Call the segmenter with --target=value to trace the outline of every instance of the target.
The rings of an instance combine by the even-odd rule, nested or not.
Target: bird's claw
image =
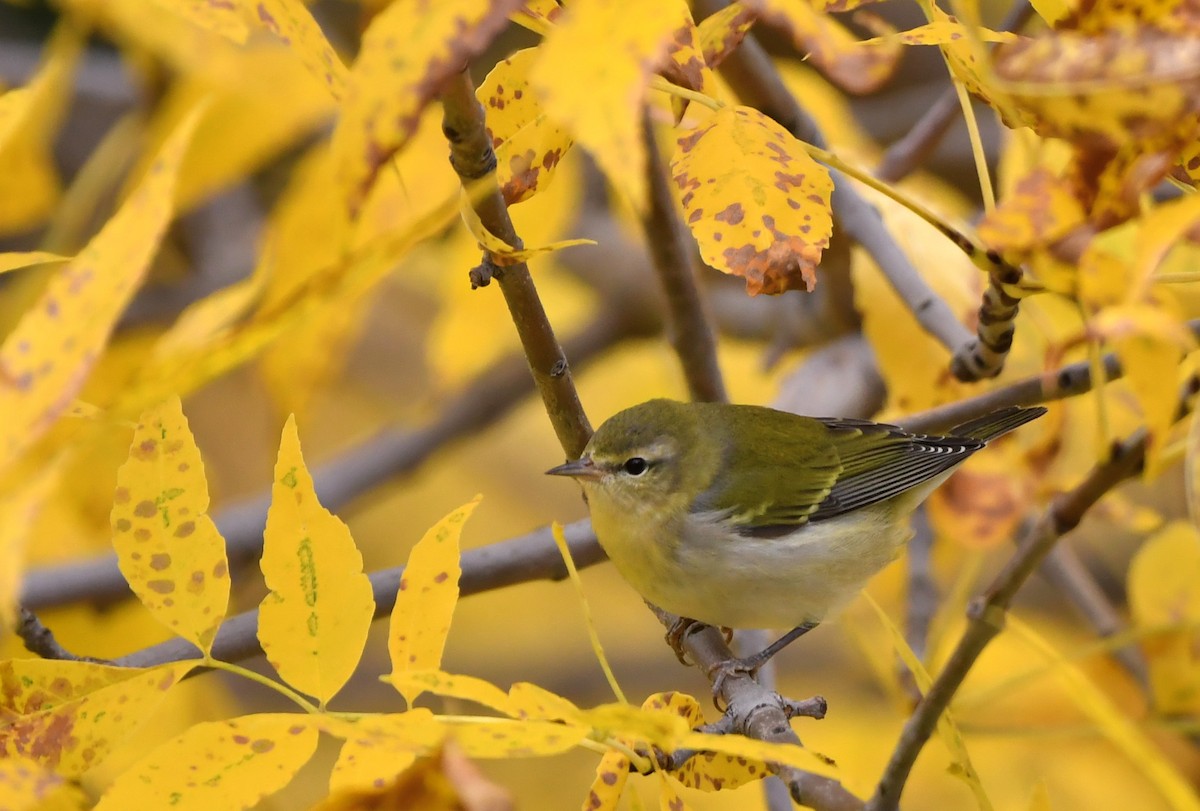
[[[718,663],[706,671],[706,675],[712,682],[712,694],[714,705],[719,711],[724,712],[726,708],[722,707],[720,701],[721,692],[726,680],[733,676],[746,676],[753,679],[762,664],[755,656],[744,659],[733,658]]]
[[[706,626],[698,621],[683,617],[678,617],[671,625],[665,635],[666,641],[676,655],[679,662],[686,667],[692,663],[687,660],[683,647],[683,640],[692,633]]]

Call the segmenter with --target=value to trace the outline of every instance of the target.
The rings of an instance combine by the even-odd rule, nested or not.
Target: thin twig
[[[497,269],[495,275],[520,338],[526,359],[558,439],[567,457],[573,459],[579,456],[590,438],[592,430],[575,388],[566,356],[553,331],[526,264],[522,262]],[[472,188],[471,203],[485,228],[511,246],[520,248],[522,244],[515,231],[495,175],[496,157],[486,128],[483,106],[478,102],[470,75],[465,66],[463,70],[446,82],[441,97],[443,108],[443,131],[451,147],[450,161],[465,188]]]
[[[725,402],[728,398],[716,354],[716,344],[704,302],[697,287],[693,247],[678,216],[675,202],[668,183],[666,169],[659,151],[649,113],[643,113],[643,141],[647,154],[647,170],[650,199],[649,209],[642,221],[644,232],[666,300],[668,336],[680,360],[691,398],[698,401]]]
[[[905,135],[890,146],[885,153],[874,173],[877,178],[889,182],[898,182],[924,163],[954,122],[961,108],[956,90],[952,85],[946,89]],[[999,29],[1003,31],[1019,31],[1033,16],[1033,8],[1027,0],[1017,0],[1007,14]]]
[[[437,451],[504,418],[532,389],[525,359],[514,354],[495,363],[437,409],[437,417],[427,425],[414,429],[392,428],[346,450],[312,472],[319,497],[325,507],[336,512],[353,500],[390,479],[413,472]],[[34,610],[83,601],[108,602],[129,597],[131,593],[112,552],[89,559],[34,568],[25,573],[20,603]],[[221,509],[214,519],[227,544],[227,554],[232,568],[258,558],[262,547],[262,535],[271,495],[269,490]],[[578,365],[590,361],[622,339],[654,333],[656,325],[636,316],[641,310],[606,305],[596,319],[565,341],[565,347]]]
[[[1017,551],[981,597],[972,603],[968,611],[969,623],[951,657],[904,727],[891,758],[867,807],[869,811],[890,811],[897,808],[901,793],[918,755],[964,679],[986,646],[1002,630],[1006,614],[1016,593],[1061,537],[1076,527],[1088,509],[1120,482],[1137,471],[1143,460],[1146,443],[1146,431],[1140,430],[1129,439],[1115,446],[1109,460],[1095,466],[1080,485],[1056,499],[1022,540]]]
[[[20,617],[14,630],[22,640],[27,650],[44,659],[75,661],[81,661],[104,664],[111,664],[106,660],[73,654],[62,646],[56,639],[50,629],[43,624],[38,616],[23,606],[20,610]]]

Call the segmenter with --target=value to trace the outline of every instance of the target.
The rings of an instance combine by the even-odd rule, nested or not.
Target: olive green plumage
[[[1043,408],[1006,408],[959,426],[944,436],[912,435],[895,426],[860,420],[804,417],[757,406],[651,400],[616,414],[598,429],[580,458],[548,472],[575,477],[584,487],[598,539],[623,576],[646,598],[668,611],[708,623],[739,627],[773,627],[816,623],[855,594],[868,578],[892,560],[909,536],[908,515],[957,466],[991,440],[1042,415]]]

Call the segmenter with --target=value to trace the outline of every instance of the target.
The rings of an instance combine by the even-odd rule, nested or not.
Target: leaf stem
[[[324,710],[306,699],[299,693],[282,683],[239,665],[210,657],[205,658],[203,666],[211,669],[225,671],[242,677],[266,687],[276,692],[292,701],[310,714],[323,714]]]

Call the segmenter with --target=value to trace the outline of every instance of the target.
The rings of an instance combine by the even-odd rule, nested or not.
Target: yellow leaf
[[[257,17],[262,26],[292,48],[309,71],[327,86],[333,98],[340,98],[344,90],[348,72],[309,10],[300,0],[257,0],[254,4]]]
[[[701,21],[697,27],[697,35],[705,63],[711,68],[717,67],[731,53],[736,49],[757,19],[757,12],[748,9],[745,3],[735,1],[730,3]]]
[[[286,785],[315,751],[318,740],[317,725],[311,716],[292,714],[259,714],[223,721],[197,724],[181,735],[160,746],[119,776],[105,792],[95,811],[118,811],[171,808],[180,811],[211,811],[215,808],[232,811],[249,808]]]
[[[694,25],[686,4],[681,0],[634,4],[611,0],[596,0],[572,5],[539,50],[543,52],[530,78],[550,116],[570,129],[576,140],[592,153],[603,170],[639,211],[646,207],[645,153],[641,135],[642,111],[646,87],[654,71],[666,64],[669,47],[677,32],[690,30]]]
[[[732,789],[763,778],[770,773],[765,765],[757,759],[705,751],[688,760],[680,769],[672,770],[670,774],[685,786],[711,792],[724,789]],[[693,729],[705,723],[703,712],[695,698],[689,695],[677,692],[653,694],[641,705],[646,709],[672,712],[681,716]]]
[[[62,111],[71,90],[71,78],[80,53],[81,39],[73,26],[68,24],[60,27],[51,38],[39,69],[26,87],[0,94],[0,235],[24,231],[43,221],[56,205],[60,192],[60,184],[51,149]]]
[[[1200,623],[1200,535],[1193,525],[1180,521],[1171,524],[1143,543],[1130,565],[1128,575],[1129,603],[1135,620],[1139,626],[1179,626],[1147,639],[1144,644],[1149,662],[1155,705],[1159,711],[1169,714],[1195,712],[1200,708],[1200,653],[1196,645],[1198,633],[1188,626]]]
[[[1150,436],[1146,456],[1146,478],[1152,478],[1160,472],[1162,465],[1161,453],[1178,409],[1180,384],[1178,368],[1186,350],[1192,348],[1194,340],[1173,307],[1148,304],[1107,307],[1090,322],[1094,333],[1109,340],[1125,371],[1125,376],[1142,412]]]
[[[382,166],[405,146],[418,125],[422,109],[436,96],[444,79],[463,68],[464,62],[481,51],[507,22],[507,15],[517,7],[517,0],[441,0],[396,0],[374,18],[362,38],[362,45],[351,72],[342,101],[341,114],[333,138],[341,196],[353,218],[357,216]]]
[[[113,541],[122,573],[135,593],[155,617],[175,633],[191,641],[207,655],[227,609],[230,583],[224,540],[208,514],[209,496],[202,460],[177,396],[142,414],[133,436],[128,459],[118,472],[111,516]]]
[[[440,718],[444,725],[448,736],[471,758],[513,758],[554,755],[567,751],[575,746],[587,736],[588,730],[586,726],[535,720],[515,720],[501,719],[458,723],[451,718]]]
[[[291,685],[325,703],[337,693],[353,673],[361,657],[375,606],[370,581],[362,571],[362,557],[345,524],[319,504],[311,476],[304,462],[294,418],[289,418],[284,428],[274,474],[271,505],[268,513],[261,566],[270,593],[260,604],[258,636],[270,664]]]
[[[515,717],[548,720],[576,721],[582,718],[581,711],[578,707],[567,699],[533,684],[519,681],[511,686],[508,694],[509,702],[508,712]]]
[[[392,682],[411,705],[422,690],[406,691],[396,679],[396,675],[411,671],[429,671],[439,668],[455,606],[459,597],[460,557],[460,539],[464,524],[474,511],[483,496],[477,495],[474,499],[448,514],[426,532],[410,552],[390,620],[388,646],[392,669]]]
[[[678,783],[668,774],[659,774],[659,799],[660,811],[690,811],[690,807],[686,803],[680,792]]]
[[[69,261],[70,257],[42,251],[31,251],[27,252],[13,252],[0,254],[0,273],[36,265]]]
[[[5,415],[0,441],[0,471],[47,430],[78,393],[118,319],[142,279],[171,215],[171,203],[176,174],[199,114],[195,112],[182,123],[160,153],[153,170],[103,229],[75,258],[55,273],[36,304],[22,318],[0,347],[0,412]]]
[[[778,124],[753,108],[728,106],[715,113],[709,121],[681,135],[671,166],[677,194],[705,262],[720,270],[745,278],[749,294],[782,292],[803,287],[811,291],[816,282],[815,269],[833,231],[829,204],[833,186],[826,169],[809,157],[800,143]]]
[[[1029,811],[1052,811],[1052,807],[1050,802],[1048,789],[1044,780],[1039,780],[1035,785],[1029,806]]]
[[[392,779],[415,761],[417,757],[441,745],[446,735],[445,729],[426,708],[416,708],[404,713],[364,715],[353,721],[330,720],[324,730],[344,741],[330,777],[330,793],[355,787],[376,786]]]
[[[999,85],[1009,94],[1012,104],[1040,136],[1062,138],[1088,148],[1115,148],[1128,140],[1145,141],[1174,131],[1181,121],[1196,117],[1195,69],[1180,69],[1200,63],[1200,40],[1190,33],[1180,34],[1142,25],[1088,32],[1061,30],[1000,45],[994,52],[994,66]]]
[[[82,662],[31,659],[0,661],[0,760],[23,755],[67,778],[78,777],[99,763],[126,737],[151,718],[166,692],[199,662],[176,663],[148,670],[114,667]]]
[[[1009,615],[1006,622],[1007,629],[1029,646],[1031,650],[1048,663],[1054,665],[1054,671],[1064,689],[1065,694],[1133,764],[1158,790],[1170,807],[1176,811],[1200,811],[1200,801],[1192,786],[1171,761],[1145,735],[1135,722],[1123,713],[1105,693],[1077,666],[1064,658],[1061,653],[1024,623]]]
[[[968,35],[964,30],[963,25],[952,18],[942,17],[916,28],[877,37],[866,42],[871,43],[883,41],[896,41],[911,45],[943,45],[960,41],[968,36],[974,36],[978,41],[991,43],[1008,42],[1016,42],[1021,38],[1010,32],[1000,32],[985,28],[976,28]]]
[[[623,754],[613,749],[604,754],[596,768],[596,773],[582,807],[583,811],[616,811],[629,775],[630,760]]]
[[[469,197],[465,191],[461,198],[460,211],[464,222],[483,250],[489,254],[496,265],[500,267],[526,262],[531,258],[543,253],[549,253],[569,247],[580,245],[593,245],[598,244],[592,239],[571,239],[559,241],[538,247],[517,249],[487,230],[472,205]]]
[[[548,118],[542,108],[541,101],[530,86],[529,74],[540,53],[538,47],[520,50],[498,63],[479,86],[475,94],[485,110],[487,125],[497,157],[497,179],[507,204],[511,206],[531,196],[548,185],[560,160],[573,143],[565,129]]]
[[[67,782],[63,777],[43,768],[34,759],[21,756],[7,756],[0,764],[0,809],[7,811],[76,811],[89,807],[86,796],[79,787]]]
[[[440,696],[472,701],[507,715],[514,716],[518,715],[519,711],[507,694],[491,683],[479,678],[436,671],[422,671],[411,670],[395,672],[388,677],[394,686],[404,695],[419,695],[423,692],[427,691]]]
[[[13,627],[16,619],[14,610],[20,593],[26,547],[32,535],[35,519],[44,507],[58,479],[59,464],[47,464],[35,475],[16,482],[13,486],[0,488],[0,628],[9,629]]]

